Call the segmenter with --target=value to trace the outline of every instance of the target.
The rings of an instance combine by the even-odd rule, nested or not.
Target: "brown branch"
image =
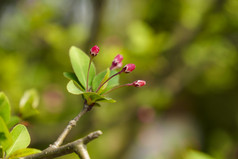
[[[80,144],[81,145],[76,145],[75,149],[75,153],[80,157],[78,158],[85,159],[90,159],[90,157],[86,147],[86,145]]]
[[[74,152],[75,153],[82,159],[90,159],[86,146],[89,142],[99,137],[103,133],[99,130],[94,132],[93,132],[82,138],[75,141],[59,147],[57,148],[53,148],[51,147],[39,153],[31,155],[21,158],[22,159],[50,159],[61,156],[69,154]]]
[[[76,126],[77,123],[80,118],[88,111],[89,111],[89,107],[86,103],[86,101],[84,105],[84,106],[81,112],[72,120],[71,120],[64,130],[58,138],[54,143],[53,145],[50,145],[50,148],[56,148],[60,146],[63,142],[66,137],[74,126]]]

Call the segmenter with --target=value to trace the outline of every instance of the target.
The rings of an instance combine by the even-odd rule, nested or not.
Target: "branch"
[[[51,144],[49,148],[56,148],[60,146],[63,142],[66,137],[74,126],[76,126],[77,122],[86,112],[90,110],[90,106],[87,105],[86,102],[85,102],[84,106],[81,112],[72,120],[71,120],[67,126],[58,138],[54,143],[52,146]]]
[[[48,148],[40,153],[35,154],[31,155],[21,158],[22,159],[50,159],[68,154],[75,152],[81,159],[90,159],[86,146],[89,142],[99,137],[103,133],[99,130],[94,132],[93,132],[82,138],[75,141],[59,147],[57,148],[51,148],[53,147]]]

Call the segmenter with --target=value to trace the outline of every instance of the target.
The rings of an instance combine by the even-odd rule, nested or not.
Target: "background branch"
[[[99,137],[103,133],[99,130],[94,132],[93,132],[82,138],[75,141],[59,147],[57,148],[51,148],[53,147],[48,148],[40,153],[35,154],[21,158],[22,159],[50,159],[61,156],[69,154],[74,152],[82,159],[90,159],[89,155],[86,148],[86,144],[87,144],[91,141]]]
[[[103,15],[103,8],[105,5],[105,0],[91,0],[92,6],[92,10],[93,16],[92,23],[91,25],[89,38],[85,46],[85,50],[89,50],[91,47],[91,45],[95,45],[96,40],[97,41],[100,28],[101,28],[101,24]]]

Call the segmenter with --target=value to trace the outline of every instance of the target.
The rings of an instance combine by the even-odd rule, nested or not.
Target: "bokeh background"
[[[41,98],[39,109],[40,114],[26,121],[32,138],[31,147],[42,149],[46,148],[50,143],[54,142],[67,123],[81,110],[83,101],[80,97],[69,94],[65,88],[68,80],[61,75],[65,71],[72,71],[68,55],[69,48],[74,45],[88,52],[91,47],[97,44],[100,48],[100,53],[94,61],[98,72],[110,67],[112,59],[119,53],[124,56],[124,63],[135,63],[137,67],[132,73],[121,75],[120,83],[128,83],[142,78],[148,82],[144,88],[125,88],[114,92],[109,95],[118,101],[113,104],[102,104],[101,108],[97,107],[83,117],[67,138],[66,143],[83,136],[92,131],[100,129],[105,133],[87,146],[92,159],[229,159],[238,159],[238,153],[238,53],[238,0],[93,0],[0,0],[0,90],[5,92],[10,99],[13,108],[13,113],[17,114],[19,101],[25,90],[33,88],[37,89]],[[75,154],[59,157],[65,159],[77,159]]]

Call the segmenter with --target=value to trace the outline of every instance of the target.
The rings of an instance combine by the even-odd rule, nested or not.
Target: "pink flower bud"
[[[146,81],[142,80],[138,80],[133,82],[133,86],[137,87],[141,87],[145,85],[146,85]]]
[[[123,71],[123,72],[128,73],[132,72],[135,68],[136,67],[135,64],[128,64],[124,66]]]
[[[114,59],[110,68],[110,70],[116,69],[121,67],[122,65],[123,56],[119,54],[114,58]]]
[[[99,47],[96,45],[94,46],[90,49],[90,53],[92,56],[96,56],[99,52]]]

